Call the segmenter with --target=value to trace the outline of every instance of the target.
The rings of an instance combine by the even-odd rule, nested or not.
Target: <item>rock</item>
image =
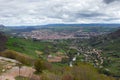
[[[71,61],[69,65],[71,67],[73,67],[73,65]]]
[[[52,55],[48,55],[48,58],[52,58]]]
[[[11,69],[13,67],[9,65],[10,66],[5,67],[8,69]]]
[[[76,57],[75,56],[72,60],[72,61],[76,61]]]
[[[2,68],[2,72],[5,72],[7,70],[3,69]]]

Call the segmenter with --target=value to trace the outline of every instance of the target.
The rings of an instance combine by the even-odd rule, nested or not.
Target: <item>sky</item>
[[[0,24],[7,25],[7,26],[20,25],[41,25],[46,24],[63,23],[120,23],[120,0],[0,0]]]

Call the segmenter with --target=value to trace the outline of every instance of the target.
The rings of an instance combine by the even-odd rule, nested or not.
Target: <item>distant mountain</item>
[[[99,24],[95,23],[97,24],[90,23],[92,24],[53,24],[41,25],[43,27],[67,27],[71,26],[76,27],[120,27],[120,24],[104,24],[100,23],[102,24],[98,23]]]
[[[45,29],[56,28],[60,27],[59,28],[61,27],[62,29],[64,27],[66,29],[76,27],[80,28],[78,27],[80,27],[90,31],[90,30],[95,31],[99,31],[103,32],[101,31],[105,32],[103,31],[109,32],[113,31],[120,27],[120,24],[49,24],[45,25],[41,25],[29,26],[8,26],[6,27],[7,31],[9,30],[10,31],[19,33],[20,32],[29,32],[33,30],[43,29],[44,28]]]
[[[0,25],[0,29],[4,29],[6,27],[4,25]]]
[[[16,33],[21,32],[29,32],[33,30],[37,30],[36,29],[35,27],[27,27],[21,28],[23,27],[19,28],[13,28],[13,31],[18,32]]]
[[[96,23],[84,24],[64,24],[60,23],[62,24],[53,24],[41,25],[27,26],[8,26],[6,27],[18,28],[18,29],[22,28],[33,27],[38,28],[42,28],[55,27],[72,27],[70,26],[77,27],[120,27],[120,24],[106,24],[98,23],[94,24]]]

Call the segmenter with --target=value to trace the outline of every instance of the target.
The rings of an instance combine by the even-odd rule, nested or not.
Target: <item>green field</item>
[[[36,51],[38,51],[42,53],[44,54],[42,55],[51,54],[55,54],[57,52],[64,52],[66,49],[67,51],[69,40],[65,41],[67,40],[63,41],[65,40],[48,41],[35,41],[31,39],[16,38],[8,38],[7,44],[7,48],[11,50],[14,50],[20,52],[24,54],[26,54],[34,58],[38,58],[37,57]]]
[[[51,44],[50,42],[41,42],[37,41],[29,40],[18,38],[9,38],[7,44],[7,48],[13,50],[26,54],[32,57],[37,57],[37,55],[35,51],[38,50],[38,51],[42,51],[46,48],[45,47],[52,45]]]

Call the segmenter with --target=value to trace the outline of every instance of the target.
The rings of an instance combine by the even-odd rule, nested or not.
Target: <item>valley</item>
[[[120,0],[0,0],[0,80],[120,80]]]
[[[119,80],[120,74],[119,63],[120,59],[119,52],[120,54],[119,44],[120,38],[119,40],[120,34],[119,27],[114,28],[112,27],[60,27],[50,27],[48,28],[38,28],[34,29],[30,28],[30,31],[26,31],[28,28],[26,30],[18,29],[17,30],[12,28],[11,30],[7,31],[2,31],[5,32],[0,34],[0,42],[3,43],[0,49],[1,50],[0,55],[1,56],[2,56],[0,59],[1,63],[5,60],[1,59],[3,57],[9,58],[8,59],[8,62],[12,60],[9,60],[10,59],[17,60],[15,61],[20,62],[22,68],[21,69],[21,77],[19,77],[19,66],[20,65],[13,61],[14,65],[12,66],[12,63],[6,63],[6,64],[10,64],[11,68],[8,70],[4,72],[0,72],[2,76],[11,77],[13,78],[9,80],[16,80],[16,76],[18,78],[26,78],[26,80],[53,80],[57,78],[57,79],[64,80],[68,79],[73,80],[82,80],[80,79],[87,80],[87,79],[94,80],[100,80],[98,79],[107,80]],[[2,67],[5,64],[1,64],[0,70],[2,71],[5,69]],[[29,72],[33,74],[33,77],[29,77]],[[16,72],[15,76],[12,76],[14,72],[15,74]],[[26,70],[26,76],[24,76],[25,74],[24,70],[25,72]],[[7,62],[6,59],[5,62]],[[85,71],[88,70],[88,72]],[[50,76],[55,76],[53,77]],[[88,76],[86,77],[83,76]]]

